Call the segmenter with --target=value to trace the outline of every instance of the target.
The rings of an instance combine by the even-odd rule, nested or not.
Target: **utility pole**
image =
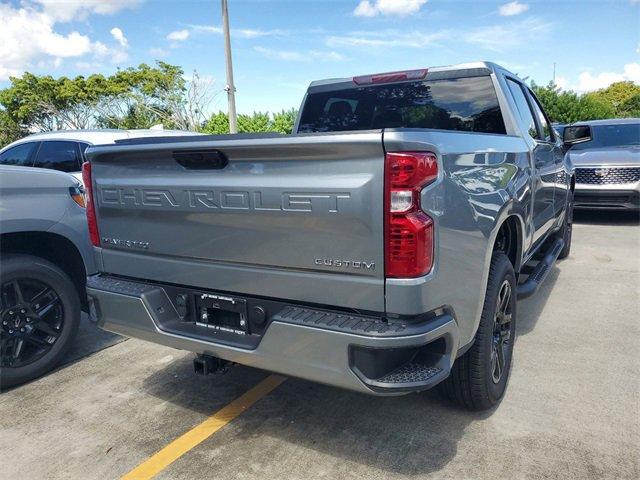
[[[556,62],[553,62],[553,83],[555,86],[556,74]]]
[[[229,127],[230,133],[237,133],[237,121],[235,99],[235,89],[233,77],[233,72],[229,23],[228,15],[227,0],[221,0],[222,8],[223,30],[225,44],[226,74],[227,84],[225,87],[228,97],[228,111]]]

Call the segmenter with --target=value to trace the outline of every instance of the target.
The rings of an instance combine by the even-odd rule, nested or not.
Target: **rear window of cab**
[[[505,126],[493,83],[490,76],[470,77],[406,82],[358,87],[325,92],[311,93],[307,96],[298,129],[298,133],[379,129],[384,128],[424,128],[500,134],[506,134]]]

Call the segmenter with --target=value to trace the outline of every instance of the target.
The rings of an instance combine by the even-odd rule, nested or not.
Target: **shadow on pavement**
[[[78,333],[72,344],[61,362],[52,369],[43,375],[23,384],[1,390],[2,393],[15,389],[52,374],[92,354],[126,340],[126,338],[100,329],[88,320],[87,316],[83,313],[81,317]]]
[[[526,335],[534,329],[542,313],[555,284],[560,275],[560,271],[555,264],[554,266],[536,293],[532,296],[526,299],[518,301],[517,312],[516,336]],[[561,263],[563,260],[559,260]]]
[[[250,410],[233,421],[233,433],[238,441],[252,451],[252,461],[268,463],[278,459],[271,456],[276,452],[264,452],[252,450],[251,442],[264,436],[282,439],[284,444],[291,444],[318,451],[334,457],[399,474],[423,474],[441,469],[456,455],[458,443],[468,425],[476,420],[490,416],[492,412],[472,413],[457,408],[433,391],[397,397],[375,397],[290,378],[271,394],[254,405]],[[242,393],[266,376],[267,372],[242,366],[236,366],[223,376],[195,377],[190,358],[182,358],[171,363],[145,380],[145,391],[167,402],[208,415],[212,415],[212,404],[218,396],[228,395],[230,388]],[[229,463],[238,460],[230,452]]]
[[[88,320],[87,316],[83,313],[81,319],[78,333],[73,343],[57,369],[63,367],[92,354],[116,344],[127,339],[120,336],[106,331],[99,328]]]
[[[640,225],[640,212],[629,211],[603,210],[586,210],[578,209],[574,211],[574,223],[581,224],[606,225],[606,224],[623,225],[635,226]]]

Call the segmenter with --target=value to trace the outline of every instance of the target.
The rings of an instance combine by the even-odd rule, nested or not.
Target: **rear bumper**
[[[621,188],[618,186],[604,186],[596,188],[583,186],[576,184],[574,195],[574,204],[576,208],[593,209],[607,209],[636,210],[640,210],[640,190],[631,188]]]
[[[269,315],[268,324],[254,348],[244,348],[229,342],[224,343],[194,335],[178,334],[163,328],[170,316],[179,317],[164,287],[103,276],[88,277],[87,291],[91,305],[91,319],[104,329],[120,334],[200,354],[206,354],[241,364],[365,393],[381,395],[394,395],[431,388],[448,376],[459,347],[459,334],[456,322],[452,316],[443,314],[404,329],[377,327],[385,324],[379,319],[285,304]]]

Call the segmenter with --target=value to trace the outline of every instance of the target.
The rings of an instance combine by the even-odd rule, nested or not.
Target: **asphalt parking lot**
[[[268,478],[549,478],[640,478],[640,227],[636,215],[577,213],[571,258],[558,263],[539,293],[520,304],[513,370],[505,399],[496,410],[476,415],[455,408],[432,392],[395,398],[370,397],[290,378],[268,393],[254,395],[254,405],[237,407],[236,413],[204,433],[201,444],[182,446],[185,453],[170,464],[166,459],[181,446],[173,442],[269,376],[266,372],[239,366],[222,376],[195,377],[191,354],[135,340],[125,340],[85,324],[66,365],[33,383],[0,394],[0,478],[71,478],[94,479],[120,478],[142,464],[159,472],[156,478],[210,478],[233,479]],[[154,454],[167,446],[163,459]]]

